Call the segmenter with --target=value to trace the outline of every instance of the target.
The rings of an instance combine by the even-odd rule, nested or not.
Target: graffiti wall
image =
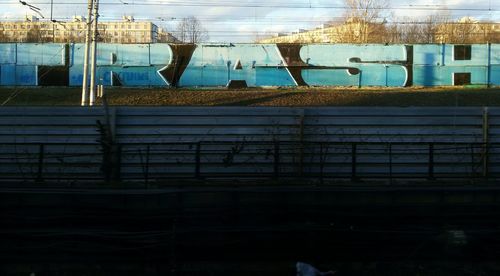
[[[470,84],[487,85],[500,85],[500,44],[449,45],[445,44],[397,45],[369,44],[365,45],[345,44],[210,44],[187,45],[166,44],[99,44],[97,54],[97,83],[109,86],[162,86],[169,87],[226,86],[230,81],[249,86],[375,86],[388,87],[465,85]],[[5,43],[0,45],[0,86],[49,86],[53,85],[72,86],[80,86],[83,78],[83,66],[84,44],[39,44]]]

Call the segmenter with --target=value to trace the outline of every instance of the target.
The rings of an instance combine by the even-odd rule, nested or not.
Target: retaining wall
[[[37,179],[60,181],[102,180],[105,175],[119,177],[126,180],[158,180],[170,178],[245,177],[280,178],[284,177],[367,178],[453,178],[460,179],[495,178],[500,175],[500,108],[460,107],[375,108],[371,107],[299,108],[236,107],[112,107],[106,113],[103,107],[84,108],[74,107],[3,107],[0,111],[0,179],[33,181]]]
[[[500,44],[449,45],[445,44],[392,45],[372,44],[362,45],[352,44],[206,44],[188,45],[166,44],[99,44],[97,52],[97,75],[98,83],[111,86],[183,86],[187,87],[208,86],[225,86],[232,80],[244,80],[248,86],[379,86],[383,87],[460,85],[464,84],[487,85],[500,85]],[[81,86],[83,67],[84,44],[45,44],[5,43],[0,45],[0,86],[49,86],[53,85],[74,86]]]

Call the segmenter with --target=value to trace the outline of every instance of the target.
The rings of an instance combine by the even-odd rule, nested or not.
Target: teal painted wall
[[[97,82],[106,85],[141,86],[169,86],[173,82],[161,72],[168,71],[178,73],[178,85],[187,87],[194,86],[225,86],[229,80],[245,80],[248,86],[295,86],[300,85],[323,86],[379,86],[383,87],[422,86],[439,86],[454,85],[454,73],[470,73],[471,84],[487,85],[485,84],[500,85],[500,44],[471,44],[471,60],[454,60],[455,45],[430,44],[426,45],[393,45],[371,44],[366,45],[340,44],[281,45],[271,44],[198,44],[186,59],[185,69],[176,68],[179,55],[170,44],[99,44],[97,54]],[[68,75],[68,86],[80,86],[82,81],[84,44],[42,44],[4,43],[0,46],[0,86],[37,86],[42,75],[38,68],[56,67],[67,69],[60,71]]]

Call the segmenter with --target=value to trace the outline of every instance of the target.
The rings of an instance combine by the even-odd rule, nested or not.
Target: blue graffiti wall
[[[415,45],[413,53],[414,54],[413,69],[414,85],[425,86],[454,85],[454,74],[459,73],[470,73],[471,84],[488,84],[500,85],[500,75],[498,74],[500,63],[500,45],[494,44],[492,45],[470,45],[470,59],[458,60],[455,59],[455,45]]]
[[[301,58],[309,64],[315,67],[327,67],[323,70],[316,69],[303,71],[302,74],[306,83],[312,85],[320,86],[324,85],[331,86],[405,86],[408,79],[408,71],[405,66],[407,59],[406,47],[401,45],[355,45],[338,44],[334,45],[308,45],[301,48],[300,53]]]
[[[278,51],[275,45],[255,44],[248,44],[234,45],[231,44],[227,45],[200,45],[196,48],[186,69],[180,79],[180,86],[224,86],[231,80],[245,80],[248,86],[292,86],[296,85],[292,77],[283,64],[283,60]]]
[[[99,84],[110,85],[116,85],[112,80],[119,81],[122,86],[163,86],[167,84],[157,72],[171,62],[171,50],[168,44],[130,44],[126,45],[116,44],[99,44],[96,57],[97,70],[96,77]],[[83,75],[84,44],[72,44],[70,48],[71,58],[70,56],[69,85],[74,86],[81,86]]]
[[[216,86],[225,86],[232,80],[244,81],[247,86],[364,86],[399,87],[410,86],[443,86],[469,84],[490,85],[500,85],[500,44],[449,45],[445,44],[395,45],[369,44],[365,45],[345,44],[229,44],[172,45],[168,44],[99,44],[97,51],[97,82],[108,86],[187,87]],[[56,44],[2,43],[0,47],[0,86],[68,85],[73,86],[81,86],[83,75],[84,44]],[[63,78],[68,81],[53,81]]]

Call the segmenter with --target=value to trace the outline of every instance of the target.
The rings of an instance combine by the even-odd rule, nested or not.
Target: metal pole
[[[388,144],[389,150],[389,182],[392,186],[393,178],[393,167],[392,160],[393,162],[392,153],[392,144],[390,143]]]
[[[357,145],[354,143],[352,143],[351,148],[351,181],[356,181],[357,179],[356,173],[357,169],[357,162],[356,158],[357,150]]]
[[[470,143],[469,145],[470,155],[470,179],[473,180],[475,176],[474,163],[474,144]]]
[[[57,21],[53,19],[53,0],[51,0],[51,4],[50,19],[52,27],[52,42],[55,43],[55,24],[53,24]]]
[[[279,179],[280,173],[280,145],[278,141],[274,141],[274,175],[275,179]]]
[[[88,0],[88,16],[86,22],[86,28],[87,26],[86,33],[85,47],[84,56],[83,81],[82,84],[82,91],[81,106],[86,106],[88,101],[88,65],[90,45],[91,35],[91,31],[92,15],[93,1],[95,0]]]
[[[44,144],[40,144],[39,147],[39,154],[38,167],[38,171],[37,175],[36,182],[43,182],[43,176],[44,150]]]
[[[428,158],[428,178],[429,180],[433,180],[435,179],[434,174],[434,145],[433,143],[429,143]]]
[[[359,70],[358,84],[358,88],[361,88],[362,84],[362,70],[357,69]]]
[[[487,44],[488,46],[488,55],[487,72],[487,87],[490,88],[491,86],[491,43],[488,42]]]
[[[385,69],[385,86],[388,87],[388,65],[386,64],[384,65]]]
[[[201,142],[197,142],[196,146],[195,155],[195,178],[200,179],[201,177]]]
[[[149,168],[150,150],[150,146],[148,143],[146,150],[146,157],[145,174],[145,184],[146,188],[148,188],[149,172]]]
[[[487,177],[488,176],[489,168],[489,138],[489,118],[488,107],[484,107],[483,110],[483,126],[482,124],[483,132],[483,146],[482,151],[483,159],[483,177]]]
[[[324,165],[326,158],[326,156],[324,156],[323,149],[323,144],[321,141],[320,146],[320,184],[323,185],[324,183]]]
[[[94,105],[96,93],[96,82],[95,78],[96,70],[96,58],[98,27],[98,16],[99,18],[98,10],[99,0],[94,0],[94,15],[93,28],[92,41],[91,64],[90,89],[89,104],[90,106]]]

